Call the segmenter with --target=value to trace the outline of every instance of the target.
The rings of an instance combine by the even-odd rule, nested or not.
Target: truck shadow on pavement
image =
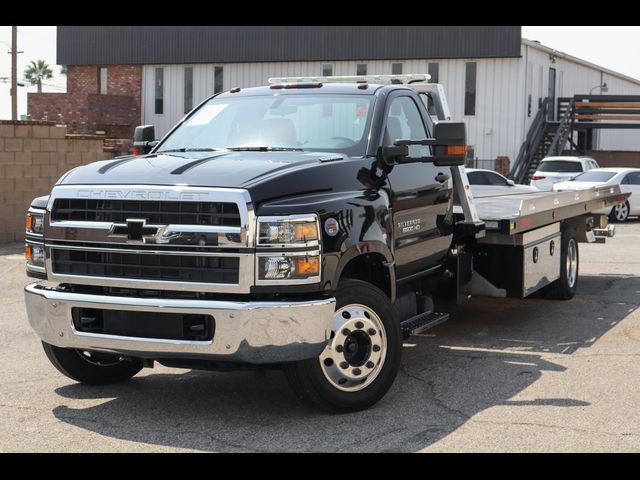
[[[61,421],[109,437],[160,446],[207,451],[414,451],[427,447],[455,431],[477,413],[495,406],[525,406],[574,408],[590,404],[582,398],[527,398],[523,391],[547,372],[565,372],[562,360],[582,353],[639,306],[640,277],[600,276],[581,276],[577,297],[567,303],[538,299],[517,300],[476,298],[455,312],[451,320],[420,336],[407,339],[400,373],[392,389],[380,403],[367,411],[338,416],[319,413],[300,404],[288,388],[282,372],[276,371],[259,374],[249,372],[222,373],[178,370],[174,373],[147,373],[121,385],[98,387],[69,384],[55,391],[66,400],[52,412]],[[104,400],[90,407],[73,406],[79,400]]]

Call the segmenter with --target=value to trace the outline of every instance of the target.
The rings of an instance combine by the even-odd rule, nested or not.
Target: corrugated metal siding
[[[438,62],[440,81],[444,86],[454,119],[464,120],[467,126],[468,144],[475,146],[475,156],[480,159],[494,159],[498,156],[508,156],[513,162],[538,109],[538,98],[546,96],[548,91],[548,67],[556,68],[556,81],[563,77],[562,92],[558,84],[556,96],[572,96],[577,93],[588,93],[590,89],[600,83],[600,71],[560,58],[554,63],[550,62],[548,54],[523,45],[521,58],[488,58],[406,60],[402,62],[404,73],[427,72],[429,62]],[[178,65],[145,65],[143,69],[143,122],[156,125],[157,133],[163,135],[183,116],[183,67],[192,65],[194,86],[193,97],[194,105],[213,94],[213,73],[215,63]],[[355,75],[357,63],[366,63],[370,74],[391,74],[391,59],[384,60],[364,59],[356,61],[273,62],[221,64],[224,68],[224,89],[264,85],[269,77],[286,76],[320,76],[323,63],[333,63],[335,75]],[[635,130],[599,131],[601,149],[640,150],[640,137]],[[467,61],[477,61],[476,116],[464,116],[464,93],[465,65]],[[165,67],[165,114],[154,116],[154,68],[158,66]],[[603,79],[607,82],[610,94],[640,94],[640,86],[631,82],[604,74]],[[531,116],[527,117],[527,96],[530,92],[532,96]]]
[[[499,155],[506,155],[512,158],[521,141],[523,116],[517,114],[519,106],[516,98],[519,87],[519,59],[496,58],[492,59],[470,59],[478,63],[476,116],[464,116],[464,80],[465,64],[469,59],[442,60],[434,59],[402,61],[404,73],[414,73],[427,72],[428,62],[438,62],[440,66],[440,81],[444,86],[454,118],[462,120],[467,124],[468,143],[476,147],[476,156],[483,159],[494,158]],[[164,135],[183,115],[183,67],[192,66],[194,87],[193,98],[194,105],[213,94],[213,72],[215,64],[194,65],[145,65],[143,69],[143,124],[155,124],[157,135]],[[367,63],[369,74],[391,74],[391,60],[364,60],[360,61],[312,62],[276,62],[272,63],[224,64],[224,89],[265,85],[268,77],[289,76],[305,76],[320,75],[323,63],[333,63],[335,75],[355,75],[357,63]],[[157,66],[165,68],[164,115],[154,115],[154,91],[153,86],[154,70]]]
[[[345,60],[352,59],[398,59],[488,57],[512,57],[520,55],[521,27],[517,26],[57,26],[57,63],[65,65],[88,64],[214,63],[249,62]]]

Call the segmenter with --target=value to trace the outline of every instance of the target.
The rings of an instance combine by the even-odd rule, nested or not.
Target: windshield
[[[574,178],[573,181],[582,182],[605,182],[611,179],[615,174],[615,172],[592,171],[588,171]]]
[[[339,152],[352,156],[364,156],[368,137],[366,133],[371,116],[371,98],[363,95],[275,94],[270,96],[217,97],[206,103],[168,137],[159,147],[158,151],[220,148],[224,149],[265,148]]]
[[[544,161],[539,165],[538,171],[543,172],[555,172],[568,173],[583,172],[582,167],[580,162],[565,161],[557,160],[552,160],[548,161]]]

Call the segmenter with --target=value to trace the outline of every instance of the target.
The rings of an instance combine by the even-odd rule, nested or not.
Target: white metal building
[[[142,73],[142,123],[155,125],[158,134],[163,135],[192,107],[214,93],[216,84],[219,90],[264,85],[268,77],[289,76],[302,76],[407,73],[431,73],[433,82],[443,83],[453,115],[467,124],[468,144],[474,147],[476,157],[482,159],[495,159],[498,155],[514,159],[542,99],[546,97],[568,97],[577,94],[600,93],[605,82],[610,94],[640,94],[640,81],[560,52],[522,38],[520,58],[492,58],[385,60],[282,62],[159,65],[144,65]],[[640,137],[621,130],[600,131],[595,148],[611,150],[640,150]],[[162,75],[164,106],[161,114],[155,112],[157,90],[154,86],[158,75]]]

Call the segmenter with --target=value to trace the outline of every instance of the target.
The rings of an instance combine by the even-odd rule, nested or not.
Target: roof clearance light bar
[[[362,83],[385,84],[400,83],[404,84],[412,82],[428,82],[431,77],[429,74],[400,74],[398,75],[365,75],[343,76],[329,76],[273,77],[268,79],[269,85],[278,84],[305,83]]]

